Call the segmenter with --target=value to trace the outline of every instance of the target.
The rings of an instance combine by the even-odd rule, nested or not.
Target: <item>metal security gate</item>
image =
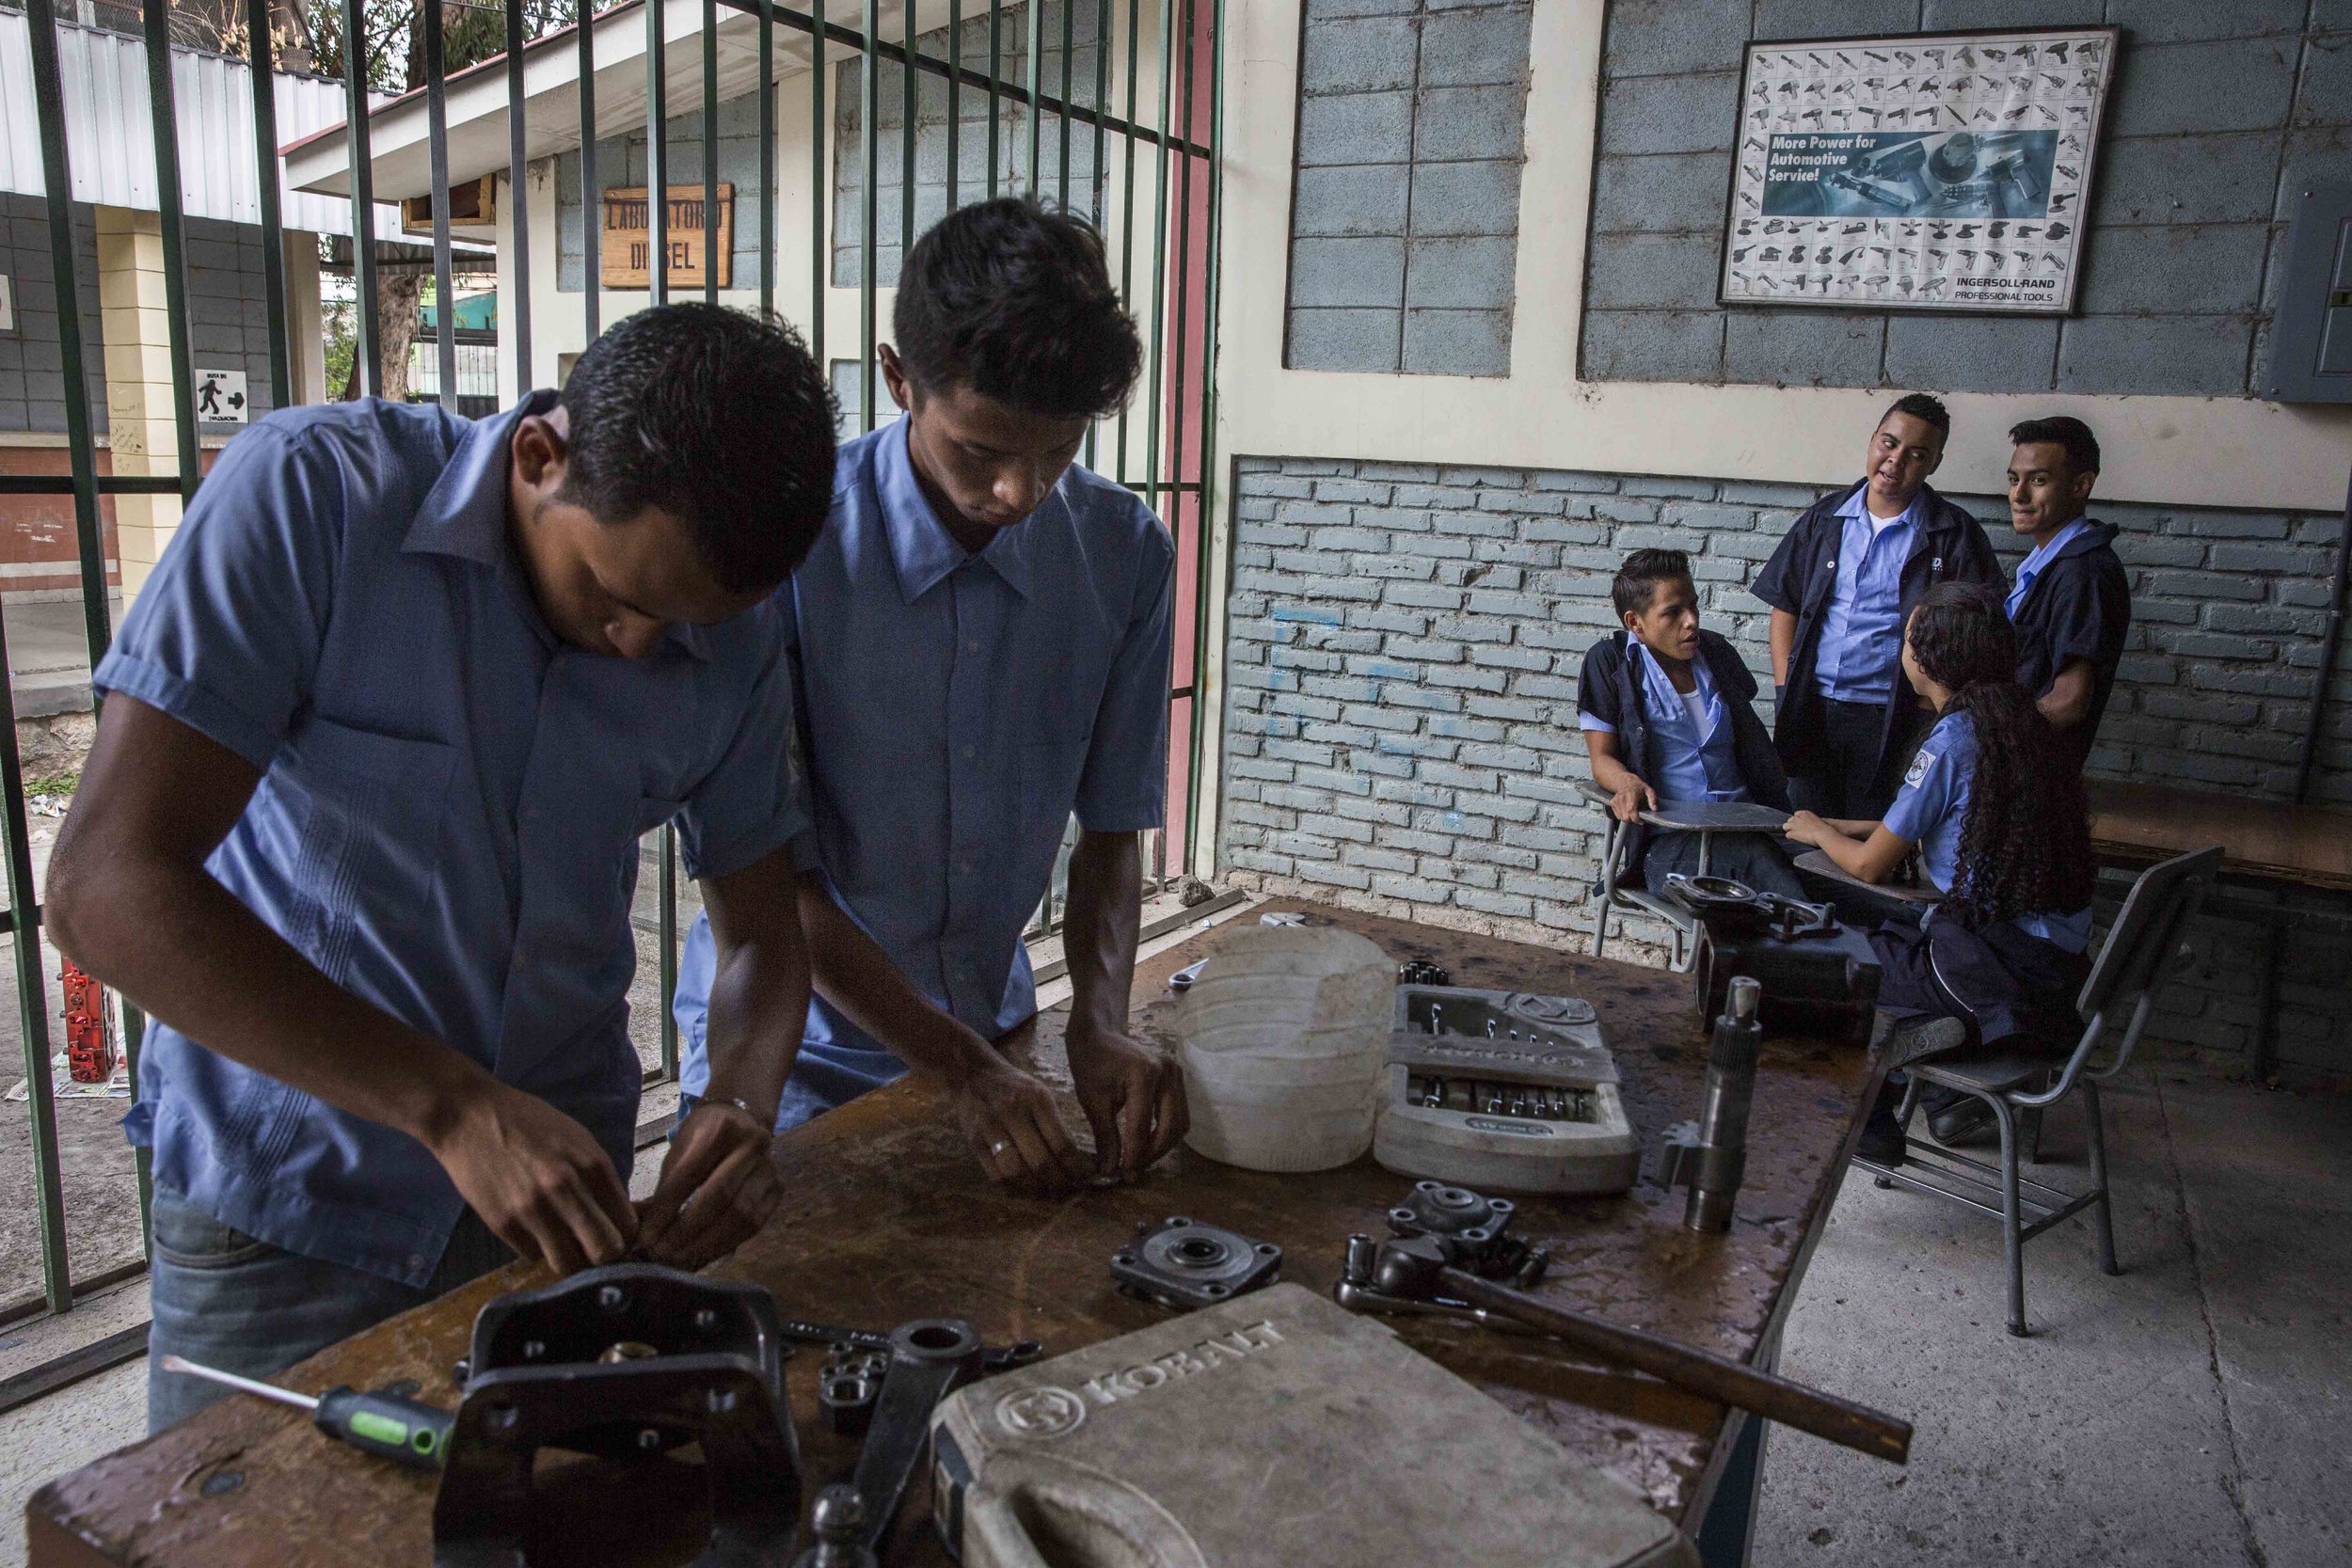
[[[1175,531],[1179,562],[1175,680],[1170,694],[1171,802],[1183,799],[1182,830],[1157,835],[1150,872],[1161,883],[1186,860],[1197,828],[1207,597],[1201,591],[1213,487],[1224,0],[1062,0],[1056,40],[1042,2],[946,0],[944,48],[926,50],[910,3],[895,38],[882,36],[879,0],[863,0],[858,25],[766,0],[625,0],[644,10],[646,191],[668,193],[667,12],[674,5],[700,5],[704,298],[719,299],[718,54],[723,10],[756,23],[759,219],[756,238],[758,303],[773,309],[780,263],[805,259],[815,308],[802,327],[821,368],[828,367],[824,304],[835,258],[827,222],[828,153],[851,154],[828,130],[827,70],[855,63],[859,426],[875,425],[879,189],[896,166],[900,254],[916,231],[919,79],[945,84],[948,208],[1018,187],[1090,216],[1104,230],[1120,287],[1143,326],[1148,360],[1135,405],[1089,432],[1082,461],[1136,491]],[[62,357],[70,475],[0,474],[0,497],[72,496],[85,635],[93,669],[112,636],[100,497],[146,494],[193,499],[201,479],[169,8],[151,2],[140,11],[175,401],[176,475],[101,475],[83,347],[56,0],[0,0],[26,16]],[[8,911],[23,1043],[41,1280],[38,1295],[0,1301],[0,1325],[56,1312],[143,1271],[143,1259],[76,1275],[69,1255],[35,870],[11,692],[0,683],[0,823],[7,836]],[[223,0],[241,15],[248,51],[273,408],[293,402],[270,0]],[[363,394],[382,389],[371,115],[364,66],[365,0],[339,0],[343,50],[357,376]],[[443,325],[434,336],[441,388],[457,387],[444,5],[489,12],[481,0],[415,0],[429,135],[432,271]],[[503,0],[513,285],[504,320],[529,387],[533,325],[525,51],[559,46],[560,26],[532,38],[524,0]],[[777,214],[776,30],[805,40],[810,81],[808,245],[801,248]],[[588,340],[600,330],[596,17],[577,23],[582,305]],[[665,829],[646,847],[659,872],[649,926],[660,970],[660,1059],[648,1083],[675,1075],[678,1047],[670,1016],[681,913],[675,835]],[[0,1383],[0,1409],[142,1352],[143,1328]],[[650,276],[628,308],[672,297],[669,200],[649,199]],[[967,179],[964,116],[971,103],[985,103],[985,166]],[[1093,79],[1073,75],[1075,16],[1093,14]],[[883,66],[898,69],[898,147],[885,145]],[[142,1020],[126,1005],[122,1023],[135,1085]],[[135,1167],[142,1223],[150,1191],[144,1154]],[[1144,69],[1141,40],[1156,35],[1156,65]],[[1073,143],[1090,155],[1073,188]],[[1033,930],[1056,922],[1050,893]],[[1007,71],[1008,41],[1023,55],[1022,70]],[[965,42],[985,23],[985,52]]]

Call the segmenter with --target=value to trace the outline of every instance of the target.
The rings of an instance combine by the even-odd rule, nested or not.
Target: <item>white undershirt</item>
[[[1692,691],[1677,693],[1691,723],[1692,733],[1703,743],[1708,735],[1708,705],[1705,695],[1694,685]]]

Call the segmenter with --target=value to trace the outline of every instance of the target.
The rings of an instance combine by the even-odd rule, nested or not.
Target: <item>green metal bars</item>
[[[670,0],[631,0],[577,24],[572,40],[530,37],[522,0],[503,0],[506,135],[496,168],[507,178],[497,232],[510,250],[500,323],[525,388],[555,333],[532,307],[532,169],[552,127],[522,110],[545,90],[529,74],[568,52],[576,67],[581,345],[603,325],[603,176],[598,142],[597,24],[629,26],[628,6],[643,8],[646,281],[621,308],[673,298],[671,231],[669,111],[672,65],[700,74],[702,297],[777,303],[787,229],[779,207],[778,33],[803,40],[807,67],[808,343],[826,366],[829,306],[855,310],[861,423],[880,423],[877,356],[886,288],[881,276],[882,64],[899,69],[897,254],[902,262],[925,215],[964,205],[981,181],[981,162],[964,169],[966,93],[986,98],[986,194],[1013,186],[1089,215],[1118,252],[1116,276],[1148,342],[1142,405],[1089,430],[1086,460],[1101,466],[1166,516],[1181,542],[1192,657],[1170,693],[1171,723],[1199,753],[1215,463],[1215,363],[1221,184],[1223,0],[1063,0],[1057,17],[1039,0],[1009,20],[1005,0],[944,0],[938,10],[903,8],[897,37],[882,38],[880,0],[857,0],[856,25],[769,0],[699,0],[698,49],[669,58]],[[0,495],[70,496],[92,665],[111,641],[102,496],[137,494],[194,498],[201,475],[168,7],[157,0],[142,10],[178,456],[171,474],[101,474],[74,271],[72,183],[56,0],[25,0],[63,359],[70,475],[0,476]],[[52,1033],[21,762],[15,745],[0,743],[0,818],[28,1100],[42,1273],[38,1305],[0,1305],[0,1322],[31,1310],[59,1311],[121,1269],[73,1277],[51,1080]],[[336,0],[347,38],[342,138],[351,207],[355,383],[367,395],[385,388],[379,269],[420,264],[375,234],[373,120],[396,106],[370,107],[362,0]],[[421,0],[418,31],[441,397],[457,395],[452,158],[480,159],[478,136],[454,135],[442,0]],[[270,407],[294,400],[268,0],[244,0],[269,335]],[[681,914],[676,839],[665,829],[647,855],[657,864],[661,1078],[676,1074],[679,1040],[671,1016]],[[742,245],[722,230],[722,81],[757,96],[757,175],[734,174],[739,211],[758,214]],[[857,55],[855,143],[842,146],[829,112],[830,70],[845,49]],[[834,281],[833,225],[854,229],[857,278]],[[834,159],[857,161],[855,208],[833,202]],[[1187,765],[1184,838],[1195,842],[1200,787]],[[944,173],[939,172],[936,105],[918,75],[945,86]],[[1077,6],[1092,17],[1091,71],[1080,71]],[[755,280],[735,272],[723,249],[758,260]],[[1005,46],[1009,19],[1023,57],[1009,78]],[[978,3],[987,4],[986,68],[977,63]],[[140,1017],[125,1006],[126,1042],[136,1052]],[[0,721],[14,725],[13,696],[0,690]],[[945,48],[928,43],[944,20]]]

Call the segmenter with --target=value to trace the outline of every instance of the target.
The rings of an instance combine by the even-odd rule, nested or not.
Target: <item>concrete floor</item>
[[[2213,1081],[2133,1074],[2107,1095],[2121,1277],[2100,1275],[2086,1216],[2026,1243],[2026,1290],[2030,1339],[2007,1335],[1997,1223],[1942,1201],[1850,1177],[1790,1321],[1781,1367],[1789,1375],[1912,1418],[1916,1429],[1911,1465],[1902,1471],[1786,1431],[1770,1441],[1756,1563],[1820,1568],[1899,1562],[1932,1568],[1993,1562],[2315,1568],[2352,1561],[2352,1497],[2344,1458],[2352,1446],[2352,1097],[2302,1097]],[[2061,1186],[2083,1176],[2080,1117],[2053,1117],[2043,1148]]]
[[[2352,1435],[2352,1098],[2268,1093],[2242,1085],[2132,1074],[2109,1097],[2122,1277],[2100,1275],[2084,1221],[2071,1222],[2027,1246],[2027,1340],[2004,1333],[1998,1229],[1965,1210],[1856,1178],[1848,1181],[1790,1320],[1781,1366],[1791,1375],[1915,1420],[1913,1462],[1902,1471],[1785,1431],[1771,1439],[1754,1561],[1764,1568],[1845,1568],[1849,1565],[2132,1564],[2136,1568],[2313,1568],[2352,1559],[2352,1494],[2343,1469]],[[143,1411],[143,1364],[135,1363],[0,1418],[0,1568],[22,1562],[22,1504],[41,1481],[136,1437]],[[2081,1175],[2079,1118],[2055,1117],[2045,1137],[2046,1174],[2063,1181]],[[0,1330],[0,1377],[43,1349]],[[144,1287],[131,1287],[90,1320],[138,1314]],[[632,1186],[644,1190],[661,1150],[646,1150]]]

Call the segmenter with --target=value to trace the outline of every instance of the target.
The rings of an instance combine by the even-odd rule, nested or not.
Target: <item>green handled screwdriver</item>
[[[339,1385],[316,1398],[166,1354],[159,1363],[164,1370],[199,1377],[248,1393],[308,1410],[321,1431],[364,1450],[418,1468],[439,1469],[454,1415],[421,1402],[389,1393],[363,1393]]]

